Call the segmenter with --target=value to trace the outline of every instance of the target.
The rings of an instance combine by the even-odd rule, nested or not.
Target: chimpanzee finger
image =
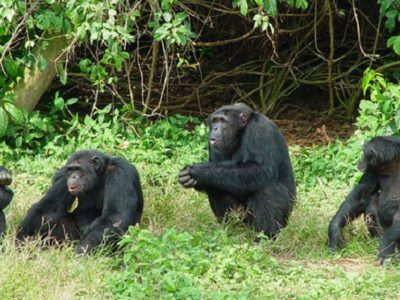
[[[189,175],[185,176],[183,176],[179,177],[179,181],[181,184],[185,183],[191,179],[191,176]]]
[[[193,179],[191,179],[182,185],[184,185],[186,187],[194,187],[197,183],[197,181],[196,180],[192,178]]]
[[[179,177],[181,177],[185,176],[190,175],[190,169],[188,168],[186,168],[184,169],[179,172]]]

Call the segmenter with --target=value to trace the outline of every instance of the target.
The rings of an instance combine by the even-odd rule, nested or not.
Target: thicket
[[[330,112],[343,107],[349,117],[354,115],[362,96],[361,79],[365,69],[371,68],[381,73],[390,81],[397,82],[399,78],[399,66],[400,38],[398,34],[399,0],[363,1],[307,0],[279,0],[187,1],[170,0],[132,1],[111,0],[27,1],[4,0],[0,6],[0,134],[4,134],[9,117],[15,125],[24,121],[27,115],[15,107],[32,111],[41,98],[40,108],[47,113],[54,102],[50,113],[66,104],[74,112],[94,114],[95,110],[109,105],[134,115],[156,117],[167,112],[204,113],[218,105],[239,101],[246,102],[263,113],[276,116],[289,105],[302,105],[306,103],[324,103]]]

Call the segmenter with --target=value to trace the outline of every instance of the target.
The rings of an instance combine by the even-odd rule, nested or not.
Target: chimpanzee
[[[67,239],[80,239],[76,249],[77,254],[89,253],[103,241],[115,241],[119,235],[124,233],[129,226],[140,222],[143,209],[143,198],[139,175],[135,167],[123,158],[110,156],[94,150],[85,150],[76,152],[69,157],[65,166],[55,174],[52,185],[42,199],[31,207],[18,231],[17,238],[20,242],[28,237],[38,234],[42,237],[50,236],[50,241],[57,242]],[[73,208],[74,200],[78,202],[77,207]]]
[[[390,255],[394,253],[396,245],[400,245],[400,137],[376,136],[364,145],[363,150],[363,156],[358,165],[359,170],[364,173],[360,181],[341,205],[338,211],[330,223],[328,235],[329,235],[328,246],[330,251],[335,251],[343,241],[341,233],[341,229],[352,220],[362,214],[366,217],[370,231],[374,235],[383,230],[383,235],[380,246],[378,256],[380,264],[383,264],[386,258]]]
[[[6,223],[5,216],[3,211],[8,205],[11,201],[13,197],[13,191],[7,186],[11,184],[12,178],[8,171],[2,167],[0,167],[0,237],[5,231],[6,227]]]
[[[229,211],[242,207],[246,212],[245,222],[253,226],[256,231],[261,231],[269,237],[274,237],[286,224],[295,202],[296,188],[286,142],[276,125],[263,115],[254,111],[245,104],[240,103],[232,105],[223,106],[210,115],[208,119],[209,131],[209,162],[193,164],[182,169],[179,174],[179,182],[186,188],[193,187],[197,190],[204,191],[208,194],[211,207],[216,216],[220,221]]]

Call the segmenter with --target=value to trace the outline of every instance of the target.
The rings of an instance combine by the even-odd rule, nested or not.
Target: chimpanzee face
[[[399,168],[400,161],[399,150],[399,146],[398,142],[390,137],[376,137],[367,142],[363,147],[363,155],[362,159],[358,162],[358,169],[363,172],[373,173],[383,175],[390,175]]]
[[[217,111],[210,116],[209,121],[209,146],[215,150],[219,152],[227,154],[233,152],[237,146],[239,142],[240,138],[240,130],[246,126],[247,122],[247,114],[229,111]]]
[[[78,155],[71,157],[68,161],[66,166],[67,174],[67,182],[68,190],[73,196],[79,195],[91,190],[97,186],[99,182],[99,173],[102,169],[104,165],[104,162],[101,157],[92,154],[89,158],[87,154],[85,155]]]

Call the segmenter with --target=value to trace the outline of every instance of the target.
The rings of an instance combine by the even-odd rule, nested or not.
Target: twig
[[[231,39],[221,41],[207,42],[196,42],[192,41],[192,45],[196,47],[209,47],[224,46],[230,44],[239,42],[246,39],[252,35],[255,31],[256,29],[254,26],[251,30],[245,34],[239,37]]]
[[[356,23],[357,33],[360,50],[364,57],[368,57],[372,60],[379,56],[372,54],[367,54],[364,50],[362,46],[361,37],[360,27],[359,23],[358,16],[354,0],[352,0],[352,5],[354,16]]]

